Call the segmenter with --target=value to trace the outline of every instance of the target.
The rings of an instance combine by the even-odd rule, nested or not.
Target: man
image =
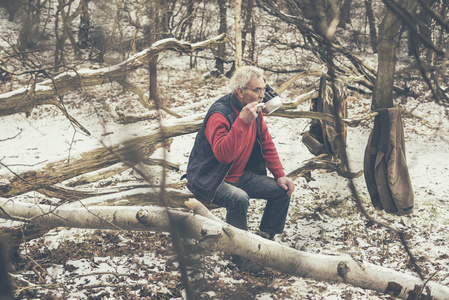
[[[293,180],[285,176],[278,154],[258,104],[264,99],[265,83],[262,70],[251,66],[245,66],[238,68],[230,81],[231,93],[224,96],[215,102],[210,108],[196,137],[194,145],[190,154],[187,172],[188,188],[198,197],[204,201],[210,201],[218,206],[227,208],[226,223],[247,231],[247,211],[250,198],[266,199],[267,203],[260,224],[260,235],[270,239],[283,231],[290,201],[294,188]],[[251,273],[257,273],[261,270],[257,265],[239,256],[234,256],[234,261],[237,266],[248,269]],[[268,168],[275,178],[267,176],[266,168]]]

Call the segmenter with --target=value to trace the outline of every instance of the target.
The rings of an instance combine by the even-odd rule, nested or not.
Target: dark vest
[[[186,176],[188,181],[188,188],[200,199],[206,201],[212,201],[218,188],[222,183],[227,175],[231,167],[233,162],[226,165],[221,164],[216,158],[214,154],[211,146],[206,137],[205,130],[208,118],[214,113],[220,113],[225,116],[231,126],[231,128],[237,117],[234,111],[233,104],[239,110],[241,110],[241,105],[238,99],[233,94],[227,94],[212,104],[203,121],[202,126],[195,139],[194,145],[190,154],[188,163]],[[266,169],[264,159],[263,160],[260,132],[260,118],[256,117],[257,130],[256,141],[250,157],[246,165],[245,170],[252,171],[261,174],[266,174]]]

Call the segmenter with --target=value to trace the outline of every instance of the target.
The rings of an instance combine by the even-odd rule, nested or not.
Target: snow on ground
[[[180,284],[176,261],[167,234],[129,233],[62,228],[58,228],[22,247],[22,254],[36,259],[47,272],[45,278],[39,279],[29,262],[16,265],[15,277],[40,285],[50,284],[34,291],[22,292],[23,299],[39,299],[46,294],[67,299],[116,299],[121,296],[134,295],[140,299],[181,299],[183,292]],[[449,258],[447,254],[449,233],[449,199],[446,183],[449,178],[449,152],[446,134],[449,129],[447,110],[430,101],[409,99],[404,108],[411,112],[403,115],[408,163],[415,195],[415,211],[412,216],[400,217],[386,214],[372,209],[363,176],[354,180],[367,210],[377,218],[404,230],[409,238],[410,247],[425,275],[442,284],[449,285]],[[116,122],[114,112],[117,108],[129,114],[141,114],[145,112],[139,105],[135,96],[128,92],[118,93],[114,86],[103,86],[104,97],[100,103],[89,101],[80,103],[76,93],[67,98],[70,113],[93,134],[89,137],[75,129],[60,112],[51,107],[37,107],[28,118],[20,114],[0,118],[1,162],[15,172],[41,168],[48,162],[74,158],[84,152],[100,147],[102,143],[110,145],[135,137],[149,134],[158,128],[157,121],[145,121],[130,125],[122,125]],[[379,227],[369,225],[356,209],[345,180],[333,173],[314,171],[312,175],[316,181],[307,182],[302,178],[297,179],[285,232],[275,240],[284,245],[312,253],[337,254],[348,253],[355,258],[414,275],[402,246],[395,235]],[[191,276],[203,299],[386,299],[391,297],[343,284],[318,282],[311,279],[294,277],[267,269],[262,277],[256,278],[240,272],[227,259],[224,253],[212,253],[207,255],[197,254],[196,261],[199,267]],[[167,58],[166,67],[161,70],[161,87],[173,107],[206,101],[200,109],[179,111],[185,117],[202,116],[210,103],[227,91],[227,79],[202,79],[201,71],[189,70]],[[301,142],[301,132],[307,128],[309,120],[303,119],[286,119],[268,116],[266,120],[278,149],[286,174],[296,169],[312,156]],[[347,147],[352,170],[356,172],[362,169],[364,148],[373,122],[368,122],[362,126],[348,129]],[[185,171],[188,157],[195,134],[190,134],[175,139],[168,154],[169,161],[180,165],[180,171],[168,173],[169,182],[176,182]],[[249,229],[256,232],[263,209],[264,201],[254,200],[250,208]],[[358,118],[369,112],[369,98],[350,103],[349,118]],[[42,194],[33,192],[14,197],[14,201],[27,201],[38,204],[46,198]],[[134,179],[127,171],[110,179],[117,184],[130,184]],[[284,92],[284,102],[293,101],[298,89]],[[163,124],[172,124],[175,118],[167,115],[162,120]],[[224,209],[215,209],[214,214],[224,219]],[[1,176],[9,174],[9,170],[0,168]],[[11,226],[12,222],[3,220],[1,226]],[[307,102],[298,109],[309,110]],[[153,157],[162,157],[162,151],[157,151]],[[173,72],[179,72],[179,78],[172,78]],[[177,54],[177,61],[183,59]]]

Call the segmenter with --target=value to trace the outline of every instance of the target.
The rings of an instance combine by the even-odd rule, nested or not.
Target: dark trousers
[[[224,181],[219,188],[213,201],[214,204],[227,209],[226,220],[227,223],[243,230],[247,230],[247,212],[250,202],[250,198],[254,198],[263,199],[267,201],[260,225],[260,230],[271,234],[278,234],[283,232],[291,197],[287,195],[285,190],[278,186],[274,178],[249,172],[245,172],[236,184],[232,184]]]

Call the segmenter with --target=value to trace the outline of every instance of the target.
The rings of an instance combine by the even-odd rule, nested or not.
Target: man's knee
[[[287,191],[282,188],[278,186],[274,190],[273,188],[273,193],[269,194],[269,198],[271,198],[266,200],[273,200],[283,202],[290,202],[291,196],[287,195]],[[267,197],[268,199],[268,196]]]
[[[228,208],[235,209],[243,209],[246,211],[249,206],[250,203],[248,195],[244,194],[237,194],[230,198],[230,207]]]
[[[224,188],[220,190],[216,198],[213,203],[231,210],[238,210],[242,209],[246,210],[249,205],[249,195],[243,190],[229,185]]]
[[[291,198],[291,196],[287,195],[285,195],[285,196],[281,198],[281,200],[283,204],[283,206],[287,207],[288,208],[290,204]]]

